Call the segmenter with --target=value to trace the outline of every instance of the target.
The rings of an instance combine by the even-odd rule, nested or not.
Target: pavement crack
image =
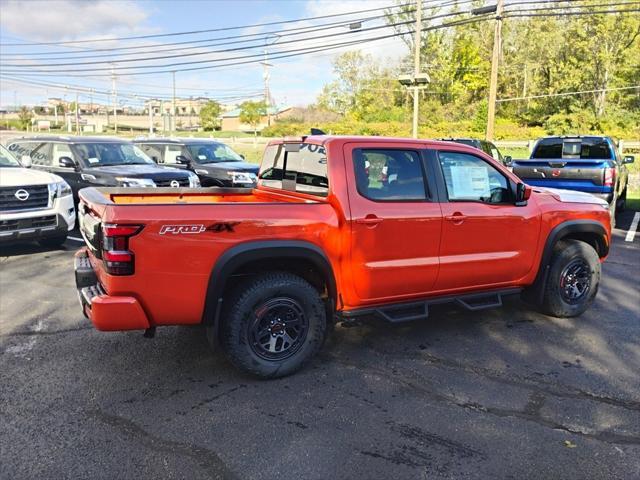
[[[92,326],[82,326],[80,327],[47,331],[42,330],[38,331],[30,330],[32,331],[21,331],[13,332],[5,334],[0,334],[0,337],[12,337],[35,336],[41,336],[56,335],[60,334],[77,332],[79,331],[92,330],[95,328]]]
[[[191,458],[206,472],[209,478],[215,479],[232,480],[238,478],[226,465],[222,459],[213,451],[200,446],[166,439],[150,433],[134,422],[121,416],[107,413],[101,410],[92,410],[87,412],[91,416],[101,422],[117,430],[123,435],[144,446],[159,453],[169,455],[179,455]]]

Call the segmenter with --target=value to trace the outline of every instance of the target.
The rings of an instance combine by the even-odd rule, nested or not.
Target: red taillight
[[[106,224],[102,226],[103,240],[102,258],[104,262],[105,270],[112,275],[130,275],[134,273],[134,257],[133,253],[129,251],[129,237],[133,236],[140,232],[143,226],[139,225],[126,225]]]
[[[613,187],[615,183],[616,170],[615,167],[611,168],[612,167],[608,167],[604,169],[604,186],[609,187]]]

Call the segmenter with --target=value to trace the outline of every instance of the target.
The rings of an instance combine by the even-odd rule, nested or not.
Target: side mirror
[[[629,156],[624,156],[623,160],[623,164],[629,164],[634,163],[635,157],[631,155],[627,155]]]
[[[31,168],[32,164],[32,160],[30,156],[28,155],[23,155],[20,160],[21,165],[25,168]]]
[[[510,156],[506,155],[508,156],[503,156],[504,165],[508,167],[511,167],[513,163],[513,161],[512,156]]]
[[[176,162],[182,164],[187,165],[191,162],[189,160],[186,156],[180,155],[176,157]]]
[[[518,183],[516,187],[516,200],[515,204],[518,206],[525,206],[530,197],[532,192],[532,188],[524,183]]]
[[[60,157],[58,161],[59,166],[65,168],[73,168],[73,169],[77,168],[77,162],[72,159],[73,158],[67,157]]]

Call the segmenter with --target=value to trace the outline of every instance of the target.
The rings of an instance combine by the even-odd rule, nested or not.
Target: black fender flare
[[[601,257],[607,256],[609,249],[609,244],[607,240],[607,235],[605,227],[599,222],[592,220],[571,220],[560,223],[552,229],[547,238],[542,253],[539,269],[534,282],[527,290],[532,300],[538,302],[542,302],[549,271],[554,248],[558,241],[575,234],[594,234],[601,239],[598,243],[598,255]]]
[[[203,314],[202,323],[208,326],[213,326],[213,331],[217,332],[223,299],[223,294],[229,278],[238,269],[247,264],[258,260],[278,258],[283,259],[303,259],[310,262],[319,270],[327,284],[329,296],[335,302],[337,295],[337,290],[335,278],[332,266],[322,249],[313,243],[305,241],[290,241],[268,240],[266,241],[252,241],[237,245],[223,252],[217,260],[212,270],[209,278]]]

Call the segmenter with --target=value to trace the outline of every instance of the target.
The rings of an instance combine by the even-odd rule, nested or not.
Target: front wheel
[[[326,309],[318,291],[305,280],[293,274],[282,272],[273,272],[254,277],[238,286],[225,306],[222,321],[221,344],[232,362],[241,369],[262,378],[276,378],[288,375],[299,369],[318,352],[324,342],[327,330]]]
[[[593,301],[597,293],[601,274],[601,268],[598,255],[592,246],[584,242],[576,240],[558,242],[555,248],[547,281],[542,306],[543,312],[549,315],[562,318],[578,316],[585,312]]]

